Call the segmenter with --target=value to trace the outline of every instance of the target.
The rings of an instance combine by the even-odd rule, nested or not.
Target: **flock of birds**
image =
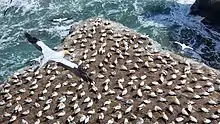
[[[88,123],[113,124],[119,123],[128,124],[132,123],[139,124],[148,124],[152,123],[157,124],[170,123],[168,124],[183,123],[203,123],[207,124],[216,123],[220,123],[220,81],[218,72],[205,66],[192,64],[185,59],[172,53],[157,50],[153,48],[153,43],[149,38],[136,33],[116,23],[98,18],[94,19],[89,19],[83,23],[74,28],[64,41],[62,47],[68,50],[71,56],[68,60],[63,58],[65,51],[61,51],[59,56],[54,55],[56,52],[43,47],[43,43],[26,33],[27,40],[43,52],[45,62],[41,60],[43,64],[47,62],[47,67],[38,69],[30,68],[25,68],[23,73],[18,72],[11,76],[9,81],[1,88],[0,95],[0,123],[38,124],[43,123],[59,124],[63,123],[72,124],[84,124]],[[90,81],[83,79],[83,75],[79,75],[70,69],[75,68],[78,70],[79,65],[83,65],[80,72],[90,79]],[[51,52],[44,53],[45,48]],[[53,52],[53,58],[47,56],[52,56]]]

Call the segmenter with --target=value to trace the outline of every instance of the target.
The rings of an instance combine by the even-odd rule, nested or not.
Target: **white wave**
[[[66,36],[68,34],[70,26],[69,25],[65,26],[61,25],[56,25],[56,26],[48,28],[39,29],[39,31],[46,31],[52,34],[57,34],[61,37]]]
[[[178,3],[183,4],[192,4],[196,1],[194,0],[174,0]]]
[[[139,16],[138,19],[138,20],[141,24],[143,27],[152,27],[150,26],[157,27],[167,27],[165,25],[158,23],[153,20],[148,20],[144,19],[144,17],[143,16]]]
[[[187,0],[177,0],[178,2],[183,4],[183,5],[179,5],[171,6],[171,16],[169,16],[172,20],[173,23],[177,23],[183,27],[191,29],[195,31],[200,35],[204,36],[205,37],[212,38],[220,36],[220,34],[216,32],[213,34],[209,32],[213,32],[213,31],[205,26],[201,21],[203,18],[204,17],[196,16],[189,15],[191,5],[185,5],[184,7],[184,4],[188,3],[193,4],[194,0],[189,0],[191,2],[186,2]],[[214,35],[216,36],[213,36]]]
[[[10,4],[10,0],[5,0],[1,1],[2,3],[0,5],[1,8],[5,10],[11,7],[17,8],[15,12],[16,13],[18,13],[21,9],[22,11],[22,15],[25,15],[26,12],[31,11],[36,11],[38,10],[40,6],[39,1],[35,0],[12,0]]]

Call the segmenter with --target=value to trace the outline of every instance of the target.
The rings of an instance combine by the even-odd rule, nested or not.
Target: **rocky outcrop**
[[[33,72],[32,68],[26,68],[23,73],[16,73],[10,77],[10,79],[2,88],[0,94],[0,123],[18,123],[29,124],[49,123],[53,124],[66,123],[72,124],[79,123],[93,123],[105,124],[122,123],[126,124],[131,123],[141,124],[160,123],[220,123],[220,76],[219,72],[202,64],[166,51],[154,49],[155,42],[147,37],[137,33],[117,23],[97,18],[99,19],[90,19],[76,26],[66,38],[60,48],[66,47],[73,53],[76,61],[84,64],[89,76],[94,80],[91,83],[81,80],[68,70],[66,70],[55,63],[51,63],[48,67],[37,72]]]
[[[199,15],[205,17],[205,20],[204,21],[208,23],[216,25],[220,25],[220,0],[196,0],[196,1],[191,7],[191,11],[190,13],[194,15]]]

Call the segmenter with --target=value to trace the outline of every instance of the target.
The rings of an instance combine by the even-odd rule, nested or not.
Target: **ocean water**
[[[20,69],[26,65],[28,65],[31,60],[39,56],[40,52],[31,45],[27,43],[23,36],[25,31],[32,33],[52,48],[60,44],[62,39],[67,35],[71,24],[79,22],[91,17],[103,17],[120,23],[139,32],[147,35],[161,44],[162,48],[170,50],[188,57],[194,58],[207,64],[217,69],[220,69],[220,57],[219,59],[220,51],[220,38],[216,28],[210,27],[205,25],[200,22],[202,18],[198,16],[193,16],[189,15],[189,9],[194,0],[0,0],[0,81],[4,80],[14,71]],[[180,47],[173,42],[185,43],[194,49],[192,50],[186,50],[182,51]],[[52,21],[60,18],[62,21],[58,22]]]

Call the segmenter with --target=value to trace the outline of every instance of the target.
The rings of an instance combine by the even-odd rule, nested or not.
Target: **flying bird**
[[[180,45],[182,49],[182,51],[185,49],[189,49],[193,50],[193,48],[189,46],[185,45],[187,44],[182,43],[175,41],[177,42],[173,42]]]
[[[77,65],[77,64],[70,61],[64,58],[64,56],[70,54],[68,50],[56,51],[55,51],[50,48],[45,44],[41,41],[36,38],[37,37],[32,37],[29,33],[25,32],[25,36],[28,41],[32,44],[39,50],[41,51],[43,55],[42,59],[40,59],[40,64],[35,70],[35,71],[41,68],[46,64],[49,62],[53,61],[56,62],[61,65],[65,68],[69,70],[74,72],[76,76],[82,77],[81,78],[85,81],[92,82],[92,80],[87,74],[85,70],[82,66],[83,65]]]
[[[53,19],[50,21],[55,22],[56,22],[60,23],[64,21],[68,20],[68,18],[56,18],[58,19]]]

